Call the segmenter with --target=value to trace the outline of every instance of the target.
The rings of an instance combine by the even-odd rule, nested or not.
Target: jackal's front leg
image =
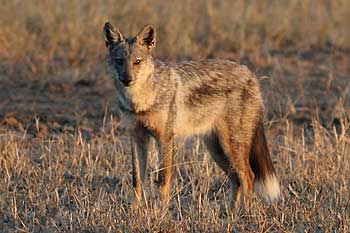
[[[145,177],[147,163],[147,159],[150,137],[148,131],[141,124],[131,131],[130,137],[131,143],[132,163],[132,167],[133,185],[135,193],[136,198],[135,199],[134,204],[136,207],[142,198],[142,188]]]
[[[172,137],[165,140],[161,140],[157,142],[158,144],[158,148],[161,161],[160,170],[158,174],[158,184],[160,189],[161,197],[161,201],[164,208],[168,203],[170,198],[170,189],[173,172],[174,167],[173,164],[174,145],[174,141],[173,137]]]

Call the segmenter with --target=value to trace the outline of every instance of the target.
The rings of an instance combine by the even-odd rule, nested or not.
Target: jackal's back
[[[262,101],[258,83],[256,78],[246,67],[231,61],[225,60],[206,60],[197,62],[186,62],[175,64],[174,69],[177,76],[177,96],[176,100],[177,108],[177,130],[183,134],[200,133],[204,133],[214,127],[216,122],[224,117],[228,114],[238,120],[251,121],[255,121],[262,110]]]

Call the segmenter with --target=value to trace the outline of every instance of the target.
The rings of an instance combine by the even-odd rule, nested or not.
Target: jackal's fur
[[[156,60],[152,57],[151,52],[155,46],[156,32],[152,25],[147,25],[134,37],[125,38],[119,30],[115,30],[108,21],[104,27],[105,41],[110,54],[109,64],[112,71],[117,91],[118,103],[122,118],[130,133],[133,147],[132,153],[133,159],[133,183],[138,201],[142,196],[142,184],[145,174],[149,140],[151,136],[156,139],[162,160],[159,182],[163,203],[167,203],[169,199],[170,184],[173,171],[174,138],[178,136],[185,137],[195,135],[202,135],[212,157],[228,176],[230,180],[232,193],[232,205],[239,205],[242,195],[249,197],[252,193],[255,185],[255,191],[259,192],[267,199],[272,201],[278,198],[280,191],[279,186],[271,160],[264,132],[262,120],[263,103],[257,79],[246,67],[227,60],[208,60],[193,62],[167,63]]]

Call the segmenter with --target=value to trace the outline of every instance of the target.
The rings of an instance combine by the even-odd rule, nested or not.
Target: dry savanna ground
[[[323,1],[303,0],[270,1],[266,0],[206,1],[183,0],[175,1],[149,0],[131,1],[98,1],[0,0],[0,232],[260,232],[350,232],[350,226],[350,26],[350,0]],[[126,34],[135,34],[144,24],[151,23],[156,26],[158,39],[155,55],[164,60],[202,59],[215,57],[235,60],[246,65],[259,75],[266,107],[265,124],[270,148],[282,189],[283,199],[280,203],[269,205],[255,198],[250,209],[234,214],[225,214],[222,210],[228,201],[228,184],[223,172],[215,165],[198,138],[191,139],[187,142],[179,141],[172,197],[168,212],[161,212],[157,200],[159,195],[155,184],[158,168],[158,156],[153,147],[149,155],[148,178],[146,184],[146,203],[137,210],[131,208],[132,195],[130,146],[115,110],[115,90],[106,70],[106,53],[102,33],[102,25],[108,18]]]

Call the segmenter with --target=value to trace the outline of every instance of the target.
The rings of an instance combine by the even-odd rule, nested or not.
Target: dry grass
[[[151,23],[156,25],[159,39],[157,55],[165,59],[199,58],[230,54],[234,53],[236,58],[240,59],[244,56],[248,56],[252,59],[263,64],[270,63],[268,51],[295,44],[299,47],[308,47],[312,45],[322,45],[331,44],[336,47],[350,49],[350,30],[347,23],[350,19],[350,2],[346,0],[322,1],[305,0],[287,1],[253,1],[249,0],[229,1],[218,1],[210,0],[197,2],[193,0],[169,1],[151,1],[146,0],[136,1],[115,1],[109,0],[98,3],[91,0],[84,1],[76,0],[51,1],[43,0],[22,1],[18,0],[2,0],[0,28],[0,56],[6,72],[21,74],[26,76],[56,72],[64,67],[85,68],[97,63],[105,55],[104,45],[101,41],[102,35],[101,25],[108,19],[117,25],[125,34],[135,34],[144,24]]]
[[[104,1],[100,3],[90,0],[85,1],[1,0],[0,14],[0,232],[66,232],[233,232],[350,232],[350,75],[350,31],[348,24],[350,17],[350,2],[345,0],[325,1],[300,0],[290,1],[195,1],[191,0],[171,1]],[[129,204],[132,200],[131,167],[128,144],[114,111],[114,90],[105,70],[105,51],[101,28],[107,18],[128,34],[134,33],[146,23],[153,23],[158,29],[157,57],[169,60],[192,59],[215,57],[235,59],[247,65],[260,75],[266,106],[266,127],[275,165],[283,188],[283,202],[270,206],[256,199],[251,208],[236,215],[224,215],[220,209],[227,203],[228,189],[224,174],[213,162],[197,138],[186,143],[179,142],[180,149],[177,155],[176,178],[174,182],[169,212],[165,213],[158,210],[158,193],[154,180],[157,175],[157,154],[154,149],[150,153],[145,205],[138,210],[131,209]]]
[[[196,140],[187,146],[187,150],[180,150],[177,156],[176,177],[173,187],[169,214],[159,212],[156,201],[158,194],[153,181],[157,173],[157,156],[153,149],[150,158],[147,186],[147,203],[137,211],[130,208],[129,204],[132,200],[132,192],[130,175],[131,163],[126,144],[122,137],[115,135],[115,123],[111,122],[89,140],[84,140],[78,130],[75,134],[67,133],[59,134],[46,139],[34,138],[29,135],[19,135],[9,131],[1,135],[1,159],[0,212],[1,218],[0,225],[3,231],[69,231],[106,232],[110,231],[131,232],[159,231],[184,232],[204,231],[219,232],[235,230],[241,232],[250,231],[261,232],[280,231],[333,232],[348,232],[350,223],[349,182],[350,136],[343,131],[349,126],[347,122],[341,123],[341,130],[327,131],[315,120],[312,125],[312,133],[297,129],[293,124],[287,121],[284,129],[272,145],[275,163],[283,188],[284,202],[269,206],[256,199],[250,210],[239,214],[226,216],[220,211],[220,206],[227,203],[228,190],[224,174],[214,163]]]

